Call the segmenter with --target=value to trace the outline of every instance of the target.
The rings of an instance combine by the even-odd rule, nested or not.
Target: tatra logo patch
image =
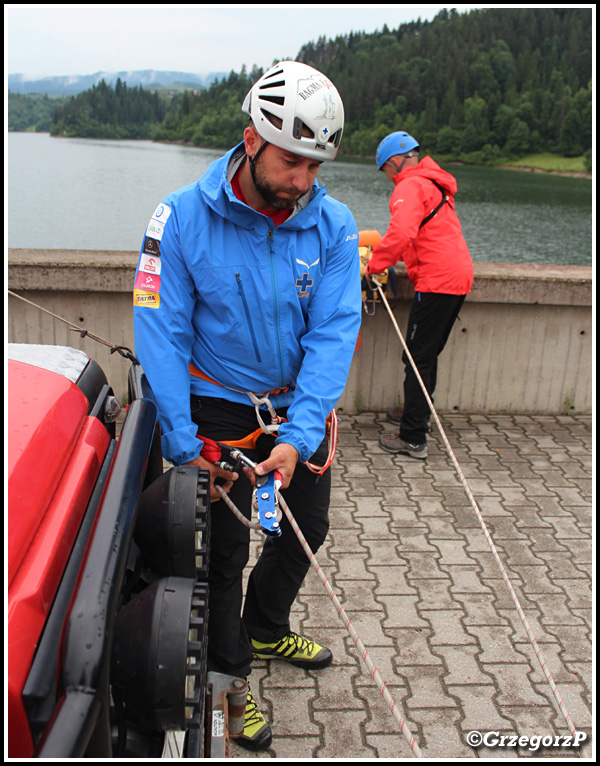
[[[158,309],[160,305],[160,295],[155,292],[148,292],[134,288],[133,299],[133,303],[134,307],[145,307]]]

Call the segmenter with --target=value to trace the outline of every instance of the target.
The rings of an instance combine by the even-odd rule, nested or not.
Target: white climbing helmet
[[[324,161],[333,160],[337,153],[343,132],[344,112],[342,100],[336,88],[326,76],[308,65],[293,61],[283,61],[269,69],[254,85],[248,93],[241,110],[250,115],[257,132],[267,142],[301,156]]]

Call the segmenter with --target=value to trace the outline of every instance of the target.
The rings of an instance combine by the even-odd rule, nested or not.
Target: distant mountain
[[[185,87],[189,89],[208,87],[217,79],[227,76],[228,73],[218,72],[213,72],[203,75],[169,71],[139,70],[137,71],[101,72],[90,75],[62,76],[55,76],[33,79],[21,74],[9,74],[7,80],[8,88],[11,92],[21,94],[31,94],[36,93],[57,96],[65,96],[74,95],[87,90],[96,85],[102,80],[113,86],[119,78],[130,87],[141,86],[145,89],[164,88],[168,86]]]

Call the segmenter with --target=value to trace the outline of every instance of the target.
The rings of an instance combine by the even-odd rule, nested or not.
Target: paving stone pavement
[[[426,758],[593,758],[592,715],[592,424],[590,416],[442,414],[441,422],[573,724],[588,739],[579,750],[558,746],[568,731],[497,564],[436,426],[430,436],[429,457],[425,462],[385,453],[378,446],[379,435],[395,430],[380,412],[341,417],[338,450],[334,466],[330,534],[316,557]],[[321,671],[300,670],[280,661],[257,661],[250,677],[252,692],[274,732],[271,749],[255,755],[231,742],[229,758],[324,759],[400,759],[413,757],[406,741],[341,622],[316,573],[311,568],[294,608],[292,628],[333,649],[334,665]],[[471,747],[466,738],[469,732],[537,738],[516,747]],[[251,545],[255,557],[261,544],[258,535]]]

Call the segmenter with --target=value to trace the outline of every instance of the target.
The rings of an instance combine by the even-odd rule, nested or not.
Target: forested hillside
[[[583,9],[488,9],[463,14],[444,10],[431,22],[416,22],[373,34],[359,33],[305,44],[296,58],[325,72],[341,92],[347,116],[341,151],[345,155],[372,156],[380,140],[393,130],[405,130],[418,138],[424,150],[459,159],[484,162],[542,151],[577,157],[592,148],[592,56],[591,11]],[[187,96],[169,113],[156,135],[162,138],[180,138],[200,146],[225,147],[237,142],[246,121],[239,108],[246,91],[261,72],[235,74],[196,97]]]
[[[123,138],[132,139],[149,138],[154,127],[164,119],[168,106],[164,99],[154,92],[145,91],[140,85],[130,88],[118,78],[114,89],[103,80],[97,85],[71,99],[55,112],[50,131],[52,135],[106,138]]]
[[[52,121],[53,115],[57,108],[65,102],[66,98],[35,95],[36,96],[16,94],[9,91],[8,96],[8,131],[16,131],[49,132]]]
[[[377,144],[389,131],[402,129],[418,137],[424,147],[445,154],[468,154],[479,151],[486,157],[500,152],[517,156],[531,151],[552,150],[570,157],[592,147],[592,38],[591,9],[502,9],[477,10],[460,16],[456,11],[442,11],[431,24],[407,24],[392,32],[386,29],[376,35],[357,35],[303,46],[297,58],[325,71],[340,90],[350,120],[344,138],[344,151],[353,154],[372,154]]]
[[[296,58],[326,72],[341,93],[345,106],[346,124],[341,150],[344,155],[372,156],[380,140],[390,131],[402,129],[417,137],[423,150],[449,158],[478,162],[491,162],[543,151],[570,157],[588,153],[588,165],[592,143],[592,9],[522,8],[503,7],[460,14],[453,10],[441,12],[432,22],[414,22],[371,34],[359,32],[331,39],[322,38],[304,45]],[[189,91],[169,99],[119,82],[114,89],[104,83],[74,98],[55,114],[52,134],[155,139],[185,141],[201,147],[228,148],[239,141],[247,120],[240,108],[246,92],[263,70],[234,72],[196,95]]]

